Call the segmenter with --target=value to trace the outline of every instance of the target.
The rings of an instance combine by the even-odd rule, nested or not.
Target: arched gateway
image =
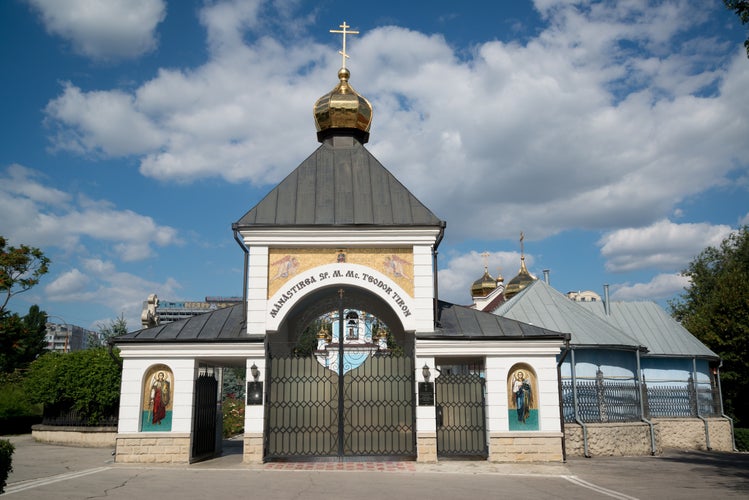
[[[556,358],[565,338],[562,334],[437,300],[436,255],[446,226],[407,189],[364,147],[369,137],[372,106],[350,86],[345,49],[346,23],[339,32],[344,36],[343,64],[336,87],[315,102],[314,113],[320,147],[233,225],[234,236],[245,253],[244,303],[172,323],[154,326],[116,338],[124,363],[116,459],[120,462],[189,462],[220,453],[220,399],[216,399],[217,366],[241,366],[246,370],[248,385],[245,413],[244,462],[281,459],[394,457],[434,462],[440,456],[470,456],[501,460],[560,460],[562,455]],[[513,430],[508,421],[507,377],[510,369],[522,362],[535,372],[537,426]],[[144,380],[155,366],[171,376],[170,428],[148,423]]]

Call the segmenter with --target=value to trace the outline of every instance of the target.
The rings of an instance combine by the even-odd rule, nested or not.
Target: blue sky
[[[615,1],[414,2],[127,0],[12,0],[0,3],[0,53],[3,119],[0,123],[0,233],[16,245],[23,243],[41,248],[54,262],[40,285],[10,301],[13,309],[23,313],[35,302],[57,320],[93,328],[123,314],[132,330],[138,327],[142,301],[152,292],[164,300],[201,300],[207,295],[241,295],[243,255],[229,228],[317,147],[312,111],[314,101],[338,83],[340,37],[328,33],[345,21],[361,33],[348,39],[350,83],[374,105],[369,150],[439,217],[447,221],[446,237],[439,250],[440,298],[462,304],[470,303],[469,285],[483,273],[482,252],[489,252],[489,272],[510,279],[519,271],[519,233],[524,232],[528,270],[539,276],[549,268],[552,286],[562,291],[611,288],[613,299],[667,301],[689,284],[679,273],[704,247],[718,244],[732,231],[749,222],[749,65],[742,44],[747,32],[719,0]]]

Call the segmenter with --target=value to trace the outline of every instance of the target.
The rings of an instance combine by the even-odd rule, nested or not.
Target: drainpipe
[[[720,407],[720,411],[721,417],[727,419],[730,427],[732,448],[734,452],[739,452],[735,444],[734,424],[733,419],[724,413],[723,401],[722,396],[722,390],[720,378],[720,369],[723,363],[722,359],[720,359],[716,375],[717,379],[718,391]]]
[[[556,367],[557,369],[559,404],[560,423],[562,435],[562,458],[563,463],[566,463],[567,457],[566,451],[565,424],[563,402],[561,366],[570,351],[570,336],[567,335],[564,342],[564,349],[558,362]]]
[[[609,294],[609,284],[604,284],[604,307],[606,316],[610,316],[611,312]]]
[[[244,264],[243,287],[243,317],[245,325],[245,331],[247,328],[247,310],[248,306],[247,302],[248,280],[249,251],[242,239],[238,237],[238,228],[235,222],[232,226],[234,234],[234,238],[243,250],[244,254]]]
[[[588,432],[586,424],[579,417],[577,396],[575,363],[575,350],[572,346],[571,353],[571,370],[573,393],[574,417],[576,422],[581,426],[583,433],[584,457],[587,458],[591,458],[588,448]]]
[[[636,359],[637,379],[639,395],[641,421],[649,425],[650,431],[651,451],[651,455],[656,455],[657,450],[656,446],[654,424],[645,417],[644,400],[642,389],[643,385],[642,376],[640,354],[640,350],[636,349]]]
[[[444,236],[446,225],[446,221],[440,221],[440,230],[434,245],[433,248],[433,289],[434,293],[433,306],[433,316],[434,328],[436,329],[437,325],[439,292],[438,294],[438,280],[437,257],[438,253],[437,250]]]
[[[693,357],[693,380],[695,396],[696,409],[697,417],[703,421],[705,431],[706,447],[708,451],[712,450],[711,443],[710,445],[709,427],[708,423],[706,419],[700,415],[698,386],[697,385],[697,378],[696,357]]]

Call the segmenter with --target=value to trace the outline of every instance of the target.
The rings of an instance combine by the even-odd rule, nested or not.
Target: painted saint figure
[[[152,410],[152,424],[161,424],[161,421],[166,417],[166,409],[170,400],[170,382],[165,379],[165,375],[163,371],[159,371],[157,377],[155,377],[150,390],[150,398],[149,402]]]
[[[518,370],[515,375],[513,382],[512,393],[513,391],[513,402],[515,403],[517,411],[517,417],[519,422],[525,423],[530,414],[530,409],[532,402],[532,393],[530,384],[522,370]]]

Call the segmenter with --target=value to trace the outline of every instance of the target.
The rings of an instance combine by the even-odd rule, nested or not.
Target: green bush
[[[243,432],[244,428],[245,405],[243,399],[238,399],[232,396],[227,396],[223,401],[222,405],[223,411],[223,438],[229,438]]]
[[[744,452],[749,451],[749,428],[735,428],[734,431],[735,443],[738,450]]]
[[[30,365],[25,382],[25,386],[31,401],[43,405],[47,408],[63,408],[77,411],[87,420],[89,425],[96,425],[102,420],[116,413],[120,396],[121,366],[110,354],[105,347],[64,354],[51,352],[40,357]]]
[[[21,372],[16,371],[8,374],[0,374],[0,434],[19,434],[31,432],[31,425],[41,422],[42,406],[31,402],[24,386],[24,378]]]
[[[4,493],[4,490],[8,476],[13,469],[12,466],[12,455],[15,447],[7,440],[0,440],[0,494]]]

